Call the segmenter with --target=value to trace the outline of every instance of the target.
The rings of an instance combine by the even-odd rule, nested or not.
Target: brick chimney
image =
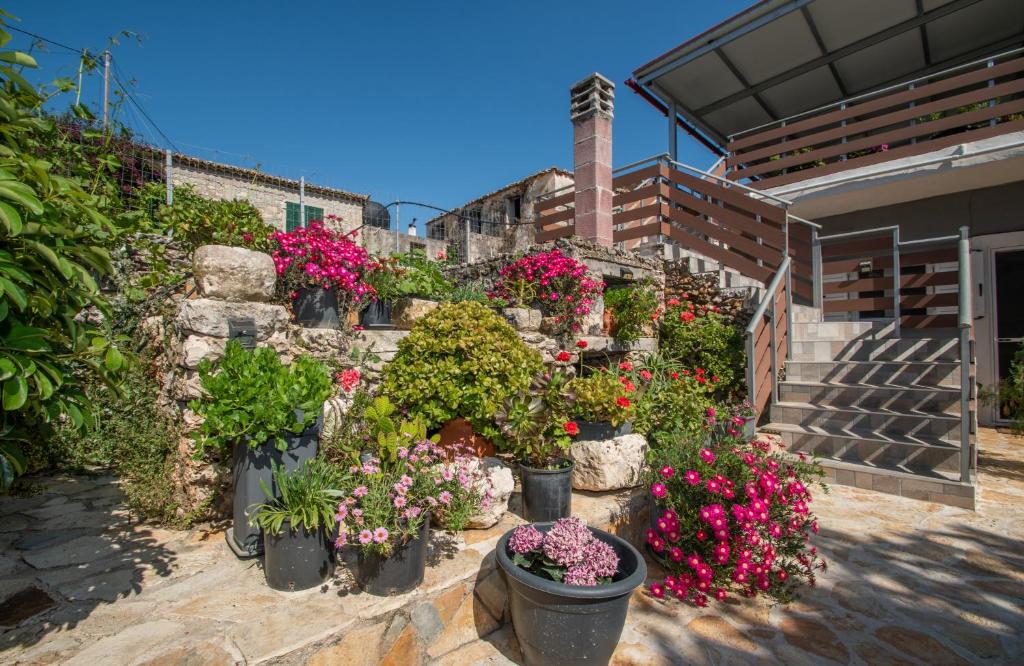
[[[575,231],[576,235],[609,247],[613,244],[612,203],[612,124],[614,104],[614,83],[598,73],[594,73],[571,87],[571,117],[574,135],[575,211]]]

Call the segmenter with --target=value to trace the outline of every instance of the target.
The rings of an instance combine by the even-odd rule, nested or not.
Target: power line
[[[111,61],[114,65],[111,71],[115,82],[127,98],[168,144],[172,148],[177,152],[181,152],[157,124],[156,124],[145,110],[121,81],[117,74],[120,69],[120,67],[112,57]]]
[[[76,49],[73,47],[67,45],[41,36],[35,33],[18,28],[13,26],[7,25],[6,28],[29,36],[46,43],[62,48],[66,49],[77,54],[82,54],[83,52],[87,52],[87,49]]]

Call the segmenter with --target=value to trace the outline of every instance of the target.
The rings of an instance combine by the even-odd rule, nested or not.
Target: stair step
[[[857,464],[865,464],[922,474],[958,472],[960,463],[960,449],[957,443],[934,435],[921,434],[887,433],[834,426],[812,426],[774,421],[761,429],[778,433],[789,451]]]
[[[793,321],[793,341],[836,341],[869,340],[880,339],[892,334],[891,322],[856,321],[832,322],[799,322]]]
[[[803,341],[793,338],[793,360],[817,362],[832,361],[883,361],[928,362],[938,361],[953,362],[959,361],[959,341],[955,339],[935,338],[912,338],[869,340],[811,340]]]
[[[935,414],[953,416],[959,416],[961,395],[959,388],[937,387],[915,387],[881,384],[826,382],[808,382],[787,380],[779,383],[780,401],[790,403],[807,403],[825,406],[916,414]]]
[[[771,406],[771,421],[811,426],[815,426],[890,434],[905,434],[952,439],[959,435],[961,417],[929,413],[909,413],[884,410],[872,410],[805,403],[778,402]]]
[[[906,361],[788,361],[785,366],[786,372],[786,380],[804,382],[844,383],[850,384],[869,383],[873,385],[888,385],[912,387],[923,387],[936,386],[948,388],[959,387],[960,374],[959,362],[941,361],[928,362]]]

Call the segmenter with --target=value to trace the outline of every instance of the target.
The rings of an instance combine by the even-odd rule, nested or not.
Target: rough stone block
[[[276,333],[284,332],[287,328],[289,317],[288,312],[284,306],[252,302],[231,302],[204,298],[183,301],[174,322],[183,335],[198,335],[225,338],[229,335],[228,318],[250,318],[254,320],[258,340],[266,340]]]
[[[403,298],[395,301],[392,308],[392,321],[393,325],[402,330],[410,330],[414,324],[416,320],[424,316],[441,305],[436,301],[417,298]]]
[[[518,331],[539,331],[541,327],[542,317],[541,310],[521,307],[509,307],[502,309],[502,315],[509,321],[510,325]]]
[[[640,434],[629,434],[608,440],[586,441],[577,441],[572,444],[571,455],[575,463],[572,482],[573,488],[580,490],[599,491],[617,490],[639,485],[648,441]]]
[[[195,369],[204,360],[217,360],[223,356],[226,342],[226,338],[213,338],[204,336],[190,335],[181,342],[178,358],[181,365],[190,369]]]
[[[267,302],[273,299],[276,276],[274,263],[269,255],[244,248],[219,245],[206,245],[196,249],[193,256],[193,269],[198,292],[202,297],[235,301],[248,301]]]
[[[472,529],[486,529],[499,522],[504,514],[508,509],[508,503],[514,488],[515,483],[511,470],[497,458],[491,457],[486,457],[477,462],[470,462],[477,468],[472,472],[476,477],[474,482],[476,490],[482,494],[485,501],[480,513],[470,518],[466,528]]]

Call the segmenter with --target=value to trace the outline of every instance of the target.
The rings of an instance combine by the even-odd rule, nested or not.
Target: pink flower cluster
[[[533,299],[539,301],[542,310],[554,317],[555,322],[563,327],[565,331],[578,331],[583,317],[590,313],[593,304],[604,288],[604,283],[588,277],[586,265],[565,255],[557,248],[549,251],[536,253],[522,257],[499,271],[500,279],[496,282],[494,296],[528,306]]]
[[[561,583],[578,586],[595,586],[612,578],[618,570],[619,558],[612,547],[594,536],[581,519],[574,517],[557,520],[545,535],[531,525],[519,526],[509,538],[509,549],[520,558],[521,566],[534,573],[543,571],[553,563],[561,570]]]
[[[787,460],[763,441],[744,442],[734,437],[725,437],[710,446],[674,452],[672,462],[687,471],[677,475],[675,464],[660,465],[650,489],[661,508],[653,527],[646,532],[648,546],[671,572],[662,582],[651,584],[650,592],[660,598],[668,594],[704,607],[711,596],[720,601],[726,599],[731,589],[747,596],[764,594],[780,602],[790,600],[801,582],[814,585],[814,569],[825,570],[825,565],[809,542],[810,533],[818,532],[817,522],[809,511],[808,479],[822,474],[817,465]]]
[[[364,297],[373,295],[373,288],[364,282],[363,278],[372,263],[366,249],[358,245],[346,235],[326,228],[321,222],[317,221],[289,232],[275,232],[271,237],[278,245],[272,256],[278,276],[285,278],[291,286],[307,285],[338,288],[339,292],[358,302]]]

